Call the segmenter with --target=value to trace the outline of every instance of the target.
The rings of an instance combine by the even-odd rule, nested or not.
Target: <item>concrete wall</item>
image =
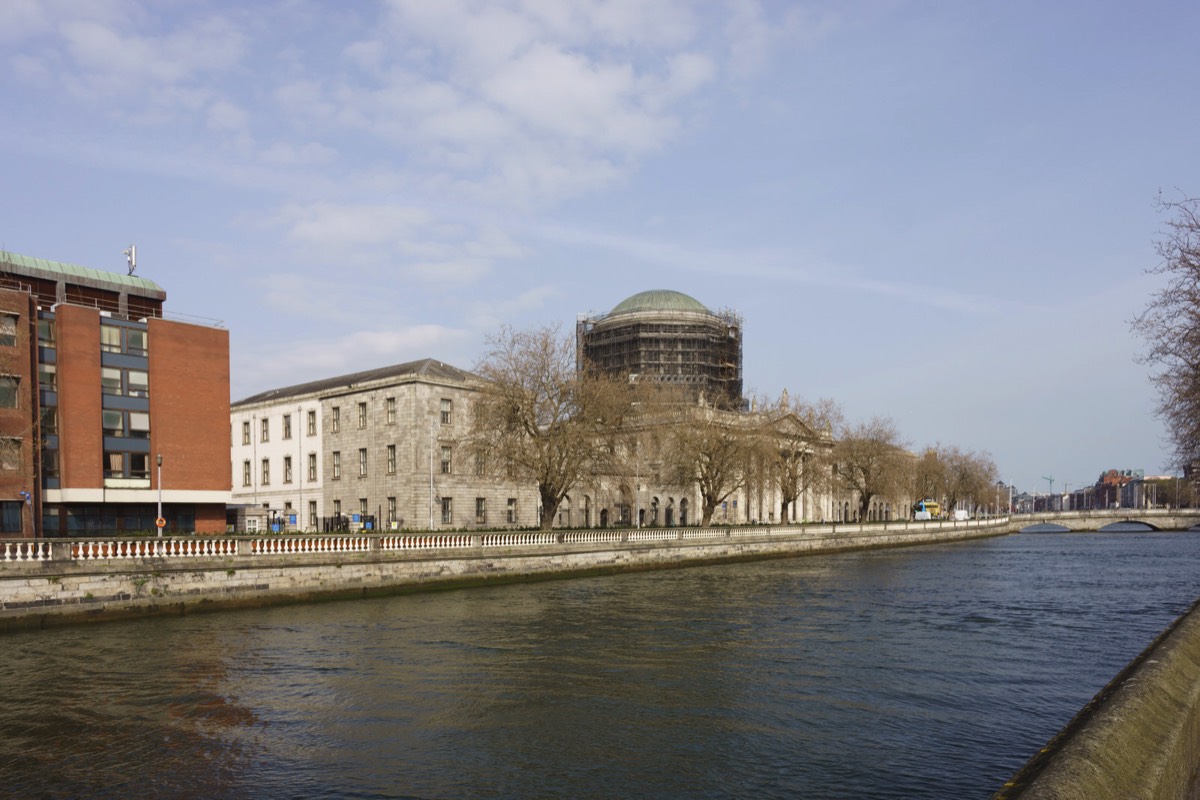
[[[991,523],[920,523],[797,527],[709,528],[577,532],[579,537],[624,539],[570,543],[571,533],[503,533],[490,535],[224,538],[92,543],[53,541],[9,546],[0,565],[0,630],[72,622],[208,610],[464,586],[783,557],[858,549],[905,546],[999,535],[1008,531],[1006,521]],[[126,552],[171,546],[170,556],[112,557]],[[353,552],[294,552],[302,548],[359,547]]]
[[[1059,800],[1128,800],[1132,798],[1153,798],[1161,800],[1196,797],[1194,782],[1200,761],[1200,603],[1181,617],[1097,695],[1053,740],[994,796],[996,800],[1048,798]]]

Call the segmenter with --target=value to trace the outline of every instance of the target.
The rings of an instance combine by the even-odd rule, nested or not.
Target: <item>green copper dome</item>
[[[609,316],[639,312],[694,312],[707,314],[711,313],[705,306],[690,296],[679,292],[668,290],[651,290],[638,293],[626,299],[613,308]]]

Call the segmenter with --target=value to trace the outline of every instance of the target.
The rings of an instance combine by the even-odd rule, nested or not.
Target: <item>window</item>
[[[143,370],[137,370],[131,369],[126,371],[127,375],[127,395],[134,397],[144,397],[148,396],[148,372]]]
[[[119,395],[122,394],[122,381],[121,370],[116,368],[101,367],[101,388],[104,393],[115,394]]]
[[[396,423],[396,397],[388,397],[385,402],[386,410],[386,422],[390,425]]]
[[[367,405],[364,401],[357,404],[358,418],[358,429],[365,429],[367,425]]]
[[[332,480],[339,480],[341,476],[341,456],[340,451],[334,451],[332,454]]]
[[[132,411],[128,413],[128,436],[134,438],[149,438],[150,432],[150,416],[148,412],[138,412]]]
[[[507,524],[515,524],[517,521],[517,503],[516,498],[508,498],[507,502],[506,517]]]
[[[475,508],[476,524],[482,524],[486,522],[486,498],[477,497],[475,501]]]
[[[261,431],[260,442],[269,442],[269,419],[264,417],[261,421]]]
[[[359,449],[358,453],[359,473],[359,477],[365,477],[367,474],[367,449]]]
[[[270,485],[270,463],[268,458],[263,458],[261,464],[261,485]]]
[[[59,454],[57,449],[42,449],[42,470],[44,476],[53,477],[59,477],[59,461],[58,456]]]
[[[340,432],[340,407],[334,406],[331,410],[331,432],[336,433]]]
[[[334,512],[335,516],[341,516],[342,510],[342,505],[340,499],[334,499]]]
[[[317,526],[317,505],[316,501],[309,501],[308,504],[309,528],[315,530]]]
[[[317,457],[315,453],[310,453],[308,456],[308,466],[307,470],[308,474],[308,480],[314,482],[317,480]]]
[[[118,326],[102,324],[100,328],[100,338],[101,350],[105,352],[114,352],[118,353],[122,351],[121,338],[121,330]]]
[[[448,497],[443,497],[441,500],[441,520],[442,524],[451,524],[453,520],[452,509],[452,498]]]
[[[244,460],[242,467],[242,486],[251,486],[251,462],[248,460]]]
[[[102,428],[104,436],[115,437],[119,437],[124,436],[125,431],[124,426],[124,415],[121,410],[102,410]]]
[[[55,347],[55,330],[53,321],[48,319],[40,319],[38,322],[38,346],[51,348]]]
[[[283,461],[283,466],[284,472],[283,479],[284,483],[292,483],[293,479],[292,460],[291,456],[284,456]]]
[[[0,408],[5,408],[14,409],[19,408],[19,391],[20,379],[18,376],[4,375],[0,377]]]
[[[102,323],[100,329],[100,343],[102,352],[119,353],[125,353],[138,356],[145,356],[148,350],[147,341],[147,334],[145,330]],[[52,342],[49,346],[53,346]]]
[[[147,335],[146,331],[135,329],[125,329],[126,343],[125,352],[136,355],[142,355],[146,354],[148,350],[147,343]]]
[[[18,316],[10,314],[0,314],[0,345],[9,346],[15,345],[17,340],[17,330]]]
[[[105,466],[104,473],[104,478],[121,478],[125,477],[124,466],[125,453],[121,452],[113,452],[109,451],[104,453],[104,462]]]
[[[128,453],[129,467],[130,478],[149,479],[150,475],[150,458],[149,454],[143,453]]]
[[[284,440],[288,440],[292,438],[292,418],[290,414],[285,414],[282,419],[283,429],[282,435]]]
[[[443,446],[441,449],[441,474],[451,474],[452,469],[451,456],[451,447],[447,446]]]
[[[19,501],[4,501],[0,503],[0,532],[7,533],[22,533],[23,504]]]
[[[242,426],[242,445],[251,445],[251,425],[250,421],[243,421]]]
[[[41,408],[41,426],[43,435],[54,435],[58,434],[56,409],[55,405]]]
[[[485,474],[486,464],[485,457],[482,452],[477,452],[475,455],[475,476],[482,476]]]
[[[22,439],[18,437],[0,437],[0,470],[7,471],[15,471],[21,469],[22,457]]]
[[[397,521],[397,506],[396,497],[392,496],[387,497],[388,518],[387,522],[394,523]]]
[[[309,410],[307,413],[307,434],[310,436],[315,436],[317,431],[317,415],[315,410]]]
[[[368,512],[368,498],[359,498],[359,512],[362,517],[367,516]]]
[[[39,364],[39,384],[41,388],[45,389],[56,390],[56,364]]]
[[[396,450],[396,445],[392,444],[387,446],[387,474],[395,474],[397,461]]]
[[[448,425],[452,424],[452,400],[448,398],[442,398],[440,402],[440,409],[441,425]]]

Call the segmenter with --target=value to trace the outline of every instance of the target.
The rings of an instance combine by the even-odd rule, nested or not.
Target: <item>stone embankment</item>
[[[571,531],[388,535],[147,538],[117,540],[49,540],[0,543],[0,631],[49,625],[398,593],[420,590],[646,570],[874,548],[909,546],[1002,535],[1013,530],[1007,518],[987,520],[719,528],[592,529]]]
[[[1198,797],[1197,768],[1200,763],[1200,603],[1196,604],[1115,677],[1083,710],[994,796],[994,800],[1036,799],[1075,800],[1129,800],[1142,797],[1169,800]]]

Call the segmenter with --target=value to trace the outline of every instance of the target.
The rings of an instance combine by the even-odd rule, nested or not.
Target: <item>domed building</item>
[[[696,401],[703,397],[706,403],[720,408],[737,409],[742,407],[742,326],[740,317],[728,310],[715,313],[689,295],[669,290],[652,290],[638,293],[620,302],[609,313],[593,316],[581,315],[577,322],[577,360],[580,368],[587,365],[611,374],[628,375],[634,380],[680,387],[688,399]]]

